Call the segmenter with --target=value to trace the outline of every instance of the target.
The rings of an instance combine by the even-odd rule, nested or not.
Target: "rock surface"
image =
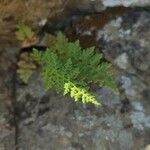
[[[101,43],[102,41],[104,46],[102,49],[104,53],[106,58],[119,68],[120,76],[121,77],[117,76],[125,96],[130,101],[132,108],[130,111],[130,115],[128,116],[131,120],[134,129],[135,129],[142,134],[146,133],[146,131],[150,129],[150,107],[149,103],[150,97],[148,93],[150,93],[150,65],[149,61],[150,55],[150,28],[148,24],[150,23],[150,13],[146,11],[133,11],[135,12],[130,12],[120,17],[118,17],[109,22],[103,29],[99,31],[97,35],[97,40]],[[140,147],[136,149],[141,149]],[[150,142],[148,139],[148,143]]]
[[[141,6],[139,7],[144,6],[149,6],[150,5],[150,1],[148,0],[142,0],[144,1],[138,0],[102,0],[102,2],[104,6],[108,7],[121,6],[119,5],[127,7],[137,6]]]
[[[16,23],[23,20],[33,28],[37,33],[42,27],[45,19],[54,20],[61,14],[66,15],[62,8],[66,10],[74,8],[78,10],[92,12],[100,12],[108,7],[121,6],[149,6],[149,0],[138,1],[140,0],[115,0],[90,0],[83,0],[79,2],[63,1],[48,2],[43,0],[38,2],[33,0],[23,3],[17,0],[0,1],[0,15],[1,13],[0,23],[0,77],[0,150],[31,150],[85,150],[144,150],[149,150],[150,138],[150,107],[149,103],[150,97],[150,28],[150,12],[139,9],[132,9],[122,14],[116,16],[110,15],[108,22],[108,17],[100,15],[97,19],[93,19],[90,23],[90,16],[87,16],[82,20],[73,26],[73,30],[77,36],[80,36],[80,40],[87,35],[89,44],[97,45],[97,51],[102,51],[107,59],[116,67],[115,78],[121,90],[121,95],[116,95],[109,89],[103,88],[99,89],[95,89],[95,94],[102,103],[102,108],[96,108],[93,106],[75,103],[68,97],[63,97],[53,91],[45,91],[38,71],[35,71],[31,77],[28,85],[20,84],[19,80],[15,80],[15,74],[17,55],[19,52],[18,45],[18,41],[15,37]],[[96,20],[102,20],[101,24]],[[94,42],[91,44],[91,37]],[[73,22],[76,19],[72,17]],[[84,40],[85,46],[88,46]],[[7,104],[7,110],[5,103]]]
[[[150,1],[148,0],[95,0],[75,0],[77,1],[72,0],[68,1],[69,0],[53,0],[49,1],[45,0],[38,0],[38,2],[33,0],[29,1],[11,0],[2,0],[4,1],[0,1],[0,15],[1,13],[0,22],[0,34],[1,36],[0,45],[4,45],[9,47],[14,46],[20,46],[20,41],[15,37],[16,26],[18,23],[23,22],[29,26],[37,33],[42,29],[47,20],[51,23],[61,18],[65,18],[67,19],[69,14],[74,14],[81,12],[86,12],[91,13],[96,12],[100,12],[104,10],[108,7],[112,7],[123,6],[128,7],[137,6],[141,7],[142,6],[150,6]]]
[[[104,43],[104,47],[102,49],[105,54],[106,58],[110,61],[120,69],[121,75],[120,81],[127,97],[130,99],[135,100],[147,100],[150,98],[148,95],[144,99],[145,92],[148,93],[150,86],[150,60],[149,62],[150,54],[149,42],[150,38],[150,29],[148,25],[150,22],[149,17],[150,19],[150,15],[149,12],[143,11],[142,13],[138,11],[134,11],[136,12],[129,13],[117,18],[113,20],[104,27],[103,30],[99,30],[98,34],[97,35],[97,40]],[[131,19],[130,21],[129,19],[129,15]]]
[[[14,89],[12,82],[15,70],[15,64],[17,60],[16,60],[15,56],[17,53],[19,49],[15,48],[10,49],[6,49],[1,47],[0,50],[0,150],[15,150],[16,148],[16,143],[15,139],[16,135],[16,131],[14,123],[15,119],[14,114],[14,108],[12,107],[13,95],[13,87]]]
[[[59,95],[54,92],[50,92],[44,93],[44,89],[42,89],[43,86],[38,74],[36,72],[31,79],[29,85],[22,87],[18,87],[17,94],[17,105],[20,113],[18,117],[20,121],[19,124],[19,131],[18,138],[19,148],[24,150],[29,149],[42,149],[49,150],[47,149],[72,150],[85,149],[89,150],[110,149],[131,149],[134,143],[133,144],[132,138],[133,138],[131,133],[125,130],[126,122],[119,117],[119,109],[121,106],[121,102],[118,96],[115,96],[112,92],[107,89],[97,90],[97,97],[103,98],[103,104],[104,108],[96,108],[92,106],[88,106],[74,103],[70,98],[66,98]]]
[[[84,149],[89,150],[98,150],[103,149],[110,150],[145,150],[148,146],[150,142],[150,118],[149,91],[150,87],[149,82],[149,61],[147,60],[150,52],[149,46],[150,28],[149,30],[150,13],[146,11],[136,10],[132,10],[121,16],[114,17],[101,29],[97,29],[95,38],[97,41],[98,45],[103,45],[99,47],[104,53],[106,58],[116,66],[116,79],[120,86],[122,92],[120,96],[115,95],[107,88],[96,89],[95,94],[102,102],[102,108],[96,108],[92,106],[74,103],[70,98],[64,97],[52,91],[45,92],[38,72],[35,72],[31,78],[29,84],[25,86],[18,85],[17,90],[18,121],[18,147],[21,149],[26,150],[30,148],[32,150],[43,149],[47,150],[51,149],[68,150],[80,150]],[[82,35],[82,32],[77,33]]]

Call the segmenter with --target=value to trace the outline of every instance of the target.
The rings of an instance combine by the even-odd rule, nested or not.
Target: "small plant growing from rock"
[[[32,74],[33,70],[37,69],[36,68],[36,66],[34,62],[33,64],[33,60],[31,56],[31,53],[25,52],[21,54],[20,57],[20,58],[17,64],[18,68],[17,67],[17,72],[19,76],[20,79],[26,84],[27,84],[29,79]]]
[[[17,27],[17,30],[16,35],[18,39],[22,41],[26,39],[31,39],[34,35],[34,33],[31,28],[23,23],[19,23],[16,27]]]
[[[112,88],[116,92],[117,88],[112,76],[110,69],[111,65],[109,63],[103,62],[102,61],[102,54],[96,53],[94,51],[94,47],[89,48],[85,49],[82,50],[80,46],[79,41],[77,41],[73,43],[68,41],[63,34],[59,33],[57,37],[55,44],[49,48],[45,49],[47,50],[43,52],[33,49],[32,57],[37,63],[41,65],[41,75],[44,81],[45,87],[47,90],[51,88],[54,88],[57,92],[61,92],[65,95],[68,94],[76,101],[80,101],[83,103],[91,103],[97,106],[101,105],[100,104],[96,99],[96,97],[89,91],[89,87],[88,84],[90,83],[94,83],[99,85],[100,86],[104,86]]]
[[[30,27],[23,23],[20,23],[16,25],[16,29],[17,28],[15,35],[16,33],[16,38],[20,41],[22,42],[22,47],[27,47],[33,45],[37,42],[37,38],[35,33],[32,31],[31,27]]]

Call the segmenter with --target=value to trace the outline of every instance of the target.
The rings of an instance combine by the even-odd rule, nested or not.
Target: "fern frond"
[[[15,27],[17,27],[17,31],[16,34],[18,39],[20,40],[31,39],[34,35],[34,33],[30,27],[22,23],[19,24]]]
[[[89,48],[85,49],[82,50],[80,46],[79,41],[74,42],[76,43],[68,42],[68,41],[64,36],[64,35],[60,33],[57,38],[55,44],[44,52],[43,53],[38,51],[34,49],[32,55],[34,60],[41,64],[42,68],[41,72],[45,85],[46,89],[54,88],[59,92],[63,92],[65,96],[68,93],[75,101],[79,101],[83,103],[91,103],[97,105],[95,106],[101,105],[97,102],[95,97],[89,92],[87,84],[92,82],[96,83],[101,86],[106,86],[111,88],[115,90],[117,89],[117,87],[112,77],[112,73],[110,71],[111,64],[102,62],[102,54],[96,53],[94,51],[94,47]]]
[[[39,64],[43,63],[42,62],[42,52],[38,51],[37,49],[33,48],[33,52],[32,52],[31,56],[33,59],[35,61]]]
[[[64,88],[64,95],[67,95],[65,94],[70,93],[70,95],[73,99],[74,98],[75,101],[81,101],[83,103],[91,103],[97,106],[100,106],[100,104],[101,103],[97,102],[96,98],[85,89],[85,88],[77,86],[73,83],[71,82],[67,82],[69,83],[65,83]]]

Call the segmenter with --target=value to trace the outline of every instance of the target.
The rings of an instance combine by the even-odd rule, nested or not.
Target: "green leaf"
[[[111,65],[108,63],[101,62],[103,57],[102,54],[97,53],[94,51],[94,47],[83,49],[80,46],[79,41],[74,42],[68,42],[68,41],[62,33],[58,33],[57,39],[55,43],[52,47],[46,49],[46,51],[42,53],[34,49],[32,57],[33,55],[34,60],[41,64],[42,70],[41,69],[41,74],[45,84],[45,88],[48,89],[52,88],[56,89],[57,93],[61,91],[64,95],[69,94],[75,101],[79,101],[83,103],[91,103],[97,106],[101,105],[100,104],[96,99],[94,95],[90,93],[89,89],[88,84],[92,82],[97,84],[101,86],[111,87],[115,92],[117,88],[117,87],[113,79],[111,71]]]
[[[34,35],[34,33],[30,27],[22,23],[19,24],[15,27],[17,27],[17,31],[16,34],[18,39],[20,40],[31,39]]]

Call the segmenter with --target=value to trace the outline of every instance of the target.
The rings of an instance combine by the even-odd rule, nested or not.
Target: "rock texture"
[[[42,0],[35,1],[33,0],[29,1],[11,0],[3,0],[1,1],[0,2],[0,32],[1,38],[0,43],[1,47],[3,45],[10,47],[12,46],[20,46],[20,44],[19,40],[15,37],[16,26],[19,22],[23,22],[29,26],[37,33],[39,32],[47,20],[51,22],[58,19],[58,17],[61,18],[68,18],[68,16],[71,12],[71,14],[81,12],[89,12],[91,13],[96,12],[100,12],[104,10],[108,7],[112,7],[123,6],[128,7],[137,6],[141,7],[142,6],[150,6],[150,1],[148,0],[95,0],[64,0],[50,0],[52,1]]]
[[[138,0],[102,0],[103,5],[107,7],[121,6],[119,5],[127,7],[137,6],[141,6],[139,7],[144,6],[149,6],[150,4],[149,0],[142,0],[144,1]]]
[[[16,25],[20,22],[23,22],[29,26],[34,30],[35,30],[37,33],[40,28],[40,24],[41,22],[49,17],[56,15],[59,12],[63,12],[62,1],[57,0],[55,1],[49,1],[49,2],[45,0],[46,1],[41,0],[37,2],[37,1],[32,0],[29,2],[30,1],[11,0],[3,0],[5,1],[0,1],[0,15],[1,13],[0,22],[0,30],[1,40],[0,45],[8,46],[15,46],[15,45],[19,46],[18,40],[16,38],[15,33],[16,29]]]
[[[149,103],[150,97],[150,33],[150,12],[143,9],[132,9],[116,15],[105,15],[109,12],[95,15],[90,23],[91,15],[81,17],[78,23],[78,16],[71,17],[73,31],[77,37],[80,37],[80,41],[83,39],[84,46],[97,45],[97,51],[102,51],[106,59],[112,63],[115,68],[115,79],[121,91],[121,95],[115,95],[110,89],[102,88],[94,88],[95,94],[100,101],[101,98],[102,106],[100,109],[90,105],[82,105],[74,102],[68,97],[64,97],[52,91],[45,91],[38,71],[34,72],[27,85],[22,84],[15,73],[16,70],[17,56],[19,52],[19,42],[15,37],[16,25],[19,21],[23,21],[30,26],[37,34],[43,27],[45,21],[52,22],[66,17],[70,11],[75,12],[99,12],[109,7],[120,6],[149,6],[149,0],[123,0],[93,0],[71,1],[63,1],[59,0],[51,1],[41,0],[37,1],[33,0],[29,1],[5,0],[0,2],[0,92],[0,150],[50,150],[106,150],[148,150],[150,146],[150,107]],[[65,32],[69,32],[68,27]],[[89,39],[86,41],[86,36]]]
[[[149,42],[150,38],[150,29],[148,25],[150,21],[149,19],[150,17],[149,12],[144,12],[134,11],[134,12],[126,14],[121,17],[118,17],[114,20],[113,20],[105,26],[103,30],[99,30],[98,34],[97,35],[97,40],[104,43],[103,51],[105,54],[106,58],[119,68],[123,74],[122,76],[121,74],[121,83],[127,97],[128,98],[134,100],[138,100],[145,99],[144,96],[146,91],[149,93],[150,84],[149,83],[150,77],[149,79],[150,71],[150,65],[149,61],[150,55]],[[149,98],[147,94],[146,99],[147,101]],[[129,16],[133,17],[129,21]]]
[[[107,89],[97,90],[97,97],[102,98],[104,102],[103,103],[104,108],[96,108],[92,106],[88,106],[74,103],[70,98],[66,98],[59,95],[52,91],[45,93],[43,87],[42,83],[37,73],[34,73],[30,81],[30,84],[27,86],[18,87],[17,94],[17,104],[19,113],[18,117],[20,121],[19,124],[18,144],[19,148],[24,150],[31,149],[42,149],[49,150],[47,149],[74,150],[86,149],[89,150],[110,149],[131,149],[134,144],[132,140],[132,133],[125,130],[126,123],[119,116],[119,108],[121,107],[121,103],[118,96],[114,95],[112,92]]]
[[[142,12],[138,11],[133,11],[135,12],[130,12],[120,17],[118,17],[109,22],[103,29],[99,31],[97,35],[97,40],[101,43],[102,41],[104,46],[102,49],[105,54],[105,57],[120,69],[120,77],[118,77],[121,86],[123,91],[126,98],[129,99],[132,107],[129,118],[130,118],[134,129],[143,133],[150,128],[150,118],[149,103],[150,95],[149,97],[150,89],[150,65],[149,61],[150,55],[150,42],[149,44],[150,38],[150,28],[148,24],[150,23],[150,13],[145,11]]]
[[[16,140],[15,142],[16,132],[14,121],[15,121],[14,112],[14,108],[12,107],[12,103],[14,99],[13,93],[14,91],[14,87],[12,83],[15,71],[15,64],[17,60],[16,60],[15,56],[17,53],[19,49],[13,49],[15,48],[10,49],[0,48],[0,150],[15,150],[16,146]]]
[[[99,49],[103,51],[106,58],[116,66],[116,79],[122,92],[120,96],[116,95],[109,89],[103,88],[99,89],[95,89],[95,94],[97,98],[102,100],[102,108],[96,108],[92,106],[78,104],[73,102],[70,98],[64,97],[52,91],[45,92],[43,86],[41,79],[38,72],[34,72],[28,85],[24,86],[18,84],[17,89],[17,99],[18,123],[18,133],[17,140],[19,149],[28,150],[28,149],[35,150],[39,149],[40,150],[44,149],[47,150],[51,149],[68,150],[98,150],[103,149],[110,150],[143,150],[147,149],[150,142],[150,116],[149,93],[150,87],[149,82],[149,61],[147,60],[149,55],[149,37],[150,32],[149,25],[150,20],[149,13],[150,12],[138,10],[132,10],[121,16],[114,17],[101,29],[97,29],[95,38],[98,45],[101,45]],[[77,34],[83,34],[81,32]]]

